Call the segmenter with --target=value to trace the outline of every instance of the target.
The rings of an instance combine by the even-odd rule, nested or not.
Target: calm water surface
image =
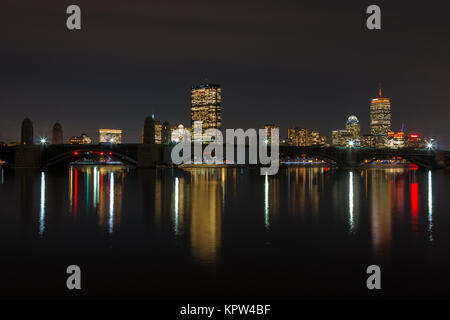
[[[106,297],[149,298],[387,298],[399,297],[450,298],[450,172],[406,169],[369,169],[361,171],[343,171],[324,168],[298,168],[282,169],[277,176],[260,176],[259,170],[233,169],[154,169],[142,170],[117,167],[74,167],[61,170],[1,170],[0,193],[0,211],[1,297],[90,298]],[[82,293],[69,292],[65,286],[67,265],[78,264],[82,271]],[[366,278],[365,269],[372,264],[378,264],[382,271],[382,291],[369,293],[365,285]]]

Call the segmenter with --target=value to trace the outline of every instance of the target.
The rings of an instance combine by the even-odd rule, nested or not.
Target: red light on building
[[[419,135],[417,134],[412,134],[411,133],[410,138],[414,139],[419,138]]]
[[[109,152],[109,156],[112,156],[114,154],[111,152]]]
[[[103,156],[104,154],[104,152],[100,152],[100,155]]]
[[[78,155],[80,154],[76,151],[75,150],[74,155],[78,156],[76,155]]]

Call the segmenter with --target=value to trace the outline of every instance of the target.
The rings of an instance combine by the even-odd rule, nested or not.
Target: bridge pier
[[[352,149],[347,149],[341,156],[342,160],[339,166],[341,169],[348,170],[357,169],[361,167],[361,160],[359,154],[356,150]]]
[[[137,155],[138,160],[136,165],[141,168],[155,167],[157,165],[162,163],[163,155],[163,146],[155,144],[143,144],[138,146]]]
[[[15,152],[15,156],[14,167],[19,168],[41,168],[42,164],[43,152],[42,147],[38,146],[33,146],[21,145],[16,147]]]
[[[446,156],[445,152],[440,151],[436,151],[435,154],[435,167],[438,168],[446,168],[447,166],[446,160]]]

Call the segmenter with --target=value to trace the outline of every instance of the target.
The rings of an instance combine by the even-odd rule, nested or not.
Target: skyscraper
[[[144,124],[143,133],[143,144],[154,144],[155,142],[155,122],[153,117],[147,117],[145,120]]]
[[[359,121],[356,116],[352,115],[348,118],[348,119],[346,123],[346,130],[350,132],[354,140],[355,139],[359,139],[360,137],[360,125]]]
[[[280,129],[279,126],[277,126],[273,124],[265,124],[264,126],[263,124],[263,129],[267,130],[266,131],[266,135],[267,141],[268,144],[272,144],[272,129],[276,129],[278,130]]]
[[[305,128],[300,128],[294,127],[292,128],[288,128],[288,139],[290,140],[290,144],[294,146],[308,146],[309,144],[309,130]]]
[[[170,143],[171,141],[171,132],[170,123],[166,121],[162,123],[162,143],[165,144]]]
[[[28,118],[25,118],[22,123],[21,132],[21,144],[29,145],[33,145],[34,143],[33,125],[32,121]]]
[[[59,123],[55,123],[52,130],[52,139],[51,143],[54,144],[63,144],[63,132],[62,127]]]
[[[203,132],[208,129],[221,129],[221,87],[217,84],[202,84],[191,88],[191,126],[194,130],[194,122],[198,121],[202,121],[202,130]],[[209,140],[209,137],[204,137],[204,140]]]
[[[161,144],[162,142],[162,123],[160,121],[156,120],[154,122],[154,128],[155,132],[154,135],[154,139],[156,144]]]
[[[385,136],[391,129],[391,108],[390,99],[386,97],[382,97],[381,87],[379,90],[379,94],[378,98],[372,99],[370,107],[370,122],[371,134],[375,136],[377,135],[381,135]]]

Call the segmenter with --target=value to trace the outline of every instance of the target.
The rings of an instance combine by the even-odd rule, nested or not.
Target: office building
[[[191,88],[191,104],[190,108],[191,112],[191,126],[194,131],[194,124],[201,122],[202,134],[202,141],[209,141],[212,139],[204,134],[207,129],[221,129],[221,89],[220,85],[214,84],[200,84],[202,85],[195,86]]]
[[[170,123],[166,121],[162,123],[162,143],[165,144],[170,143],[171,141],[171,130]]]
[[[327,139],[328,138],[324,135],[320,134],[320,132],[316,131],[311,131],[309,135],[309,145],[314,146],[321,146],[326,145]]]
[[[121,144],[122,142],[122,130],[114,129],[100,129],[99,132],[99,142],[102,143]]]
[[[92,144],[92,139],[84,133],[80,135],[82,136],[74,136],[72,137],[68,140],[69,144]]]
[[[380,89],[378,98],[372,99],[370,106],[370,126],[371,134],[375,136],[380,135],[386,136],[391,130],[391,106],[390,99],[382,96],[381,87]],[[379,143],[383,139],[378,139]]]
[[[350,141],[353,141],[353,134],[348,130],[333,130],[332,133],[332,145],[335,146],[348,146]]]
[[[189,138],[191,137],[191,132],[189,128],[185,128],[182,124],[179,124],[179,125],[172,128],[171,137],[171,141],[177,143],[184,140],[186,137]]]
[[[304,128],[303,128],[291,127],[293,128],[288,128],[288,138],[292,146],[308,146],[309,144],[309,133],[308,129]]]
[[[359,121],[357,117],[353,115],[351,115],[347,120],[346,125],[345,127],[347,131],[349,131],[353,138],[354,139],[360,139],[360,125]]]
[[[267,144],[271,144],[272,142],[272,134],[271,130],[273,129],[277,129],[279,133],[279,126],[278,126],[271,124],[265,124],[264,126],[263,124],[263,129],[267,130],[266,131],[266,140]],[[279,135],[278,133],[278,137],[279,139]],[[279,144],[279,141],[278,142]]]

